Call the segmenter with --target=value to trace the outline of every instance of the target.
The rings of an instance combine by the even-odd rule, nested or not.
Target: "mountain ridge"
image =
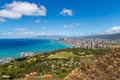
[[[109,53],[104,56],[100,57],[93,62],[93,64],[86,66],[84,67],[86,68],[78,68],[72,71],[65,79],[66,80],[120,80],[120,74],[119,76],[120,72],[120,68],[119,70],[120,63],[119,65],[120,61],[120,48],[117,48],[113,50]]]
[[[112,40],[119,40],[120,38],[120,33],[115,33],[117,34],[107,34],[101,35],[97,35],[83,36],[79,36],[73,37],[67,36],[55,35],[47,36],[48,35],[41,36],[37,36],[33,38],[47,39],[60,38],[100,38]]]

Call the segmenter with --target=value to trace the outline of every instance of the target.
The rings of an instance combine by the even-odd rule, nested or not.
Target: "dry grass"
[[[63,58],[67,59],[75,56],[72,52],[59,52],[61,53],[52,54],[49,56],[47,57],[50,59],[57,58],[61,58],[59,59]]]

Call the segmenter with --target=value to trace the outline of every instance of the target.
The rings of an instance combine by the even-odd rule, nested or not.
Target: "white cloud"
[[[5,32],[7,33],[2,33],[3,36],[8,36],[13,34],[13,32]]]
[[[24,15],[25,16],[45,16],[46,15],[46,11],[47,11],[45,7],[46,6],[40,5],[42,6],[39,6],[34,3],[25,2],[17,1],[13,1],[13,3],[8,4],[7,3],[1,11],[0,9],[0,17],[14,19],[20,18]]]
[[[120,33],[120,26],[115,26],[111,28],[102,32],[92,33],[93,34],[99,35],[110,34]]]
[[[1,18],[0,17],[0,22],[5,22],[5,19]]]
[[[63,28],[72,28],[77,27],[82,25],[79,23],[71,23],[73,24],[63,25]]]
[[[20,37],[27,37],[38,36],[40,33],[27,31],[22,32],[24,31],[20,32],[10,32],[2,33],[3,36],[7,36]]]
[[[57,35],[62,36],[68,36],[68,34],[66,33],[54,33],[50,32],[46,33],[42,32],[38,32],[28,31],[27,29],[23,28],[14,28],[14,30],[13,28],[11,32],[7,32],[0,34],[2,36],[7,37],[11,37],[20,38],[29,37],[42,36],[53,36]]]
[[[25,28],[13,28],[11,32],[2,33],[3,36],[7,36],[20,37],[28,37],[37,36],[41,34],[44,34],[42,33],[41,33],[29,31]]]
[[[73,16],[73,11],[70,9],[68,9],[64,8],[60,13],[61,15],[66,16]]]
[[[13,28],[13,30],[12,28],[10,32],[5,32],[0,34],[0,36],[7,37],[20,38],[30,37],[43,36],[71,36],[67,33],[64,33],[60,32],[56,33],[50,32],[38,32],[30,31],[25,28]],[[44,29],[48,28],[44,26],[45,27],[41,27]]]
[[[48,29],[46,28],[48,27],[44,26],[40,28],[43,30]]]
[[[20,37],[30,37],[44,35],[48,35],[48,34],[41,32],[37,32],[29,31],[25,28],[13,28],[11,32],[8,32],[2,33],[2,36],[7,36]]]
[[[13,28],[13,31],[26,31],[26,28]]]
[[[120,26],[116,26],[112,27],[112,28],[105,31],[104,33],[109,34],[120,33]]]
[[[42,23],[40,22],[47,23],[48,23],[48,20],[44,20],[36,19],[35,22],[38,23]]]
[[[35,21],[36,23],[40,23],[42,21],[40,19],[36,19]]]
[[[0,10],[0,17],[7,18],[15,19],[23,17],[22,16],[22,14],[16,13],[9,10],[3,9],[5,10]]]

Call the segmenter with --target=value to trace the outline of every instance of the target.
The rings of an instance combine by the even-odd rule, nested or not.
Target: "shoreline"
[[[71,48],[72,46],[68,44],[66,44],[60,41],[57,41],[57,43],[54,44],[57,44],[58,43],[58,44],[61,44],[64,46],[63,48],[59,48],[59,49],[57,48],[56,49],[48,49],[48,51],[45,51],[44,49],[41,51],[41,50],[37,50],[37,51],[22,51],[17,53],[13,53],[16,54],[17,56],[9,56],[7,55],[5,56],[3,55],[3,56],[0,56],[0,60],[6,60],[7,58],[16,59],[20,58],[20,53],[23,52],[23,53],[34,53],[34,55],[41,54],[41,53],[45,53],[45,52],[51,52],[51,51],[59,50],[59,49]],[[50,40],[51,43],[53,41],[53,43],[56,42],[55,40],[52,40],[52,39],[24,39],[24,40]],[[14,40],[14,39],[6,39],[6,40]],[[17,39],[17,40],[21,40],[21,39]],[[3,40],[3,39],[2,39]],[[16,39],[15,39],[16,40]],[[22,39],[23,40],[23,39]],[[23,46],[24,47],[24,46]]]

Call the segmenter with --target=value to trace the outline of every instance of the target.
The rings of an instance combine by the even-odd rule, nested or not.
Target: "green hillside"
[[[22,80],[30,79],[32,80],[33,78],[37,80],[37,79],[42,80],[48,80],[50,77],[51,79],[52,80],[61,80],[65,78],[71,71],[78,67],[85,67],[87,65],[91,64],[94,59],[98,56],[101,55],[105,54],[110,50],[95,50],[87,49],[71,48],[66,49],[58,50],[46,53],[39,54],[32,57],[28,57],[23,59],[16,59],[15,61],[11,61],[11,62],[0,66],[0,79],[4,79],[3,76],[9,76],[8,79],[12,80],[10,79],[20,80],[22,77]],[[81,53],[85,52],[84,53],[84,54]],[[46,77],[47,75],[47,78]]]

